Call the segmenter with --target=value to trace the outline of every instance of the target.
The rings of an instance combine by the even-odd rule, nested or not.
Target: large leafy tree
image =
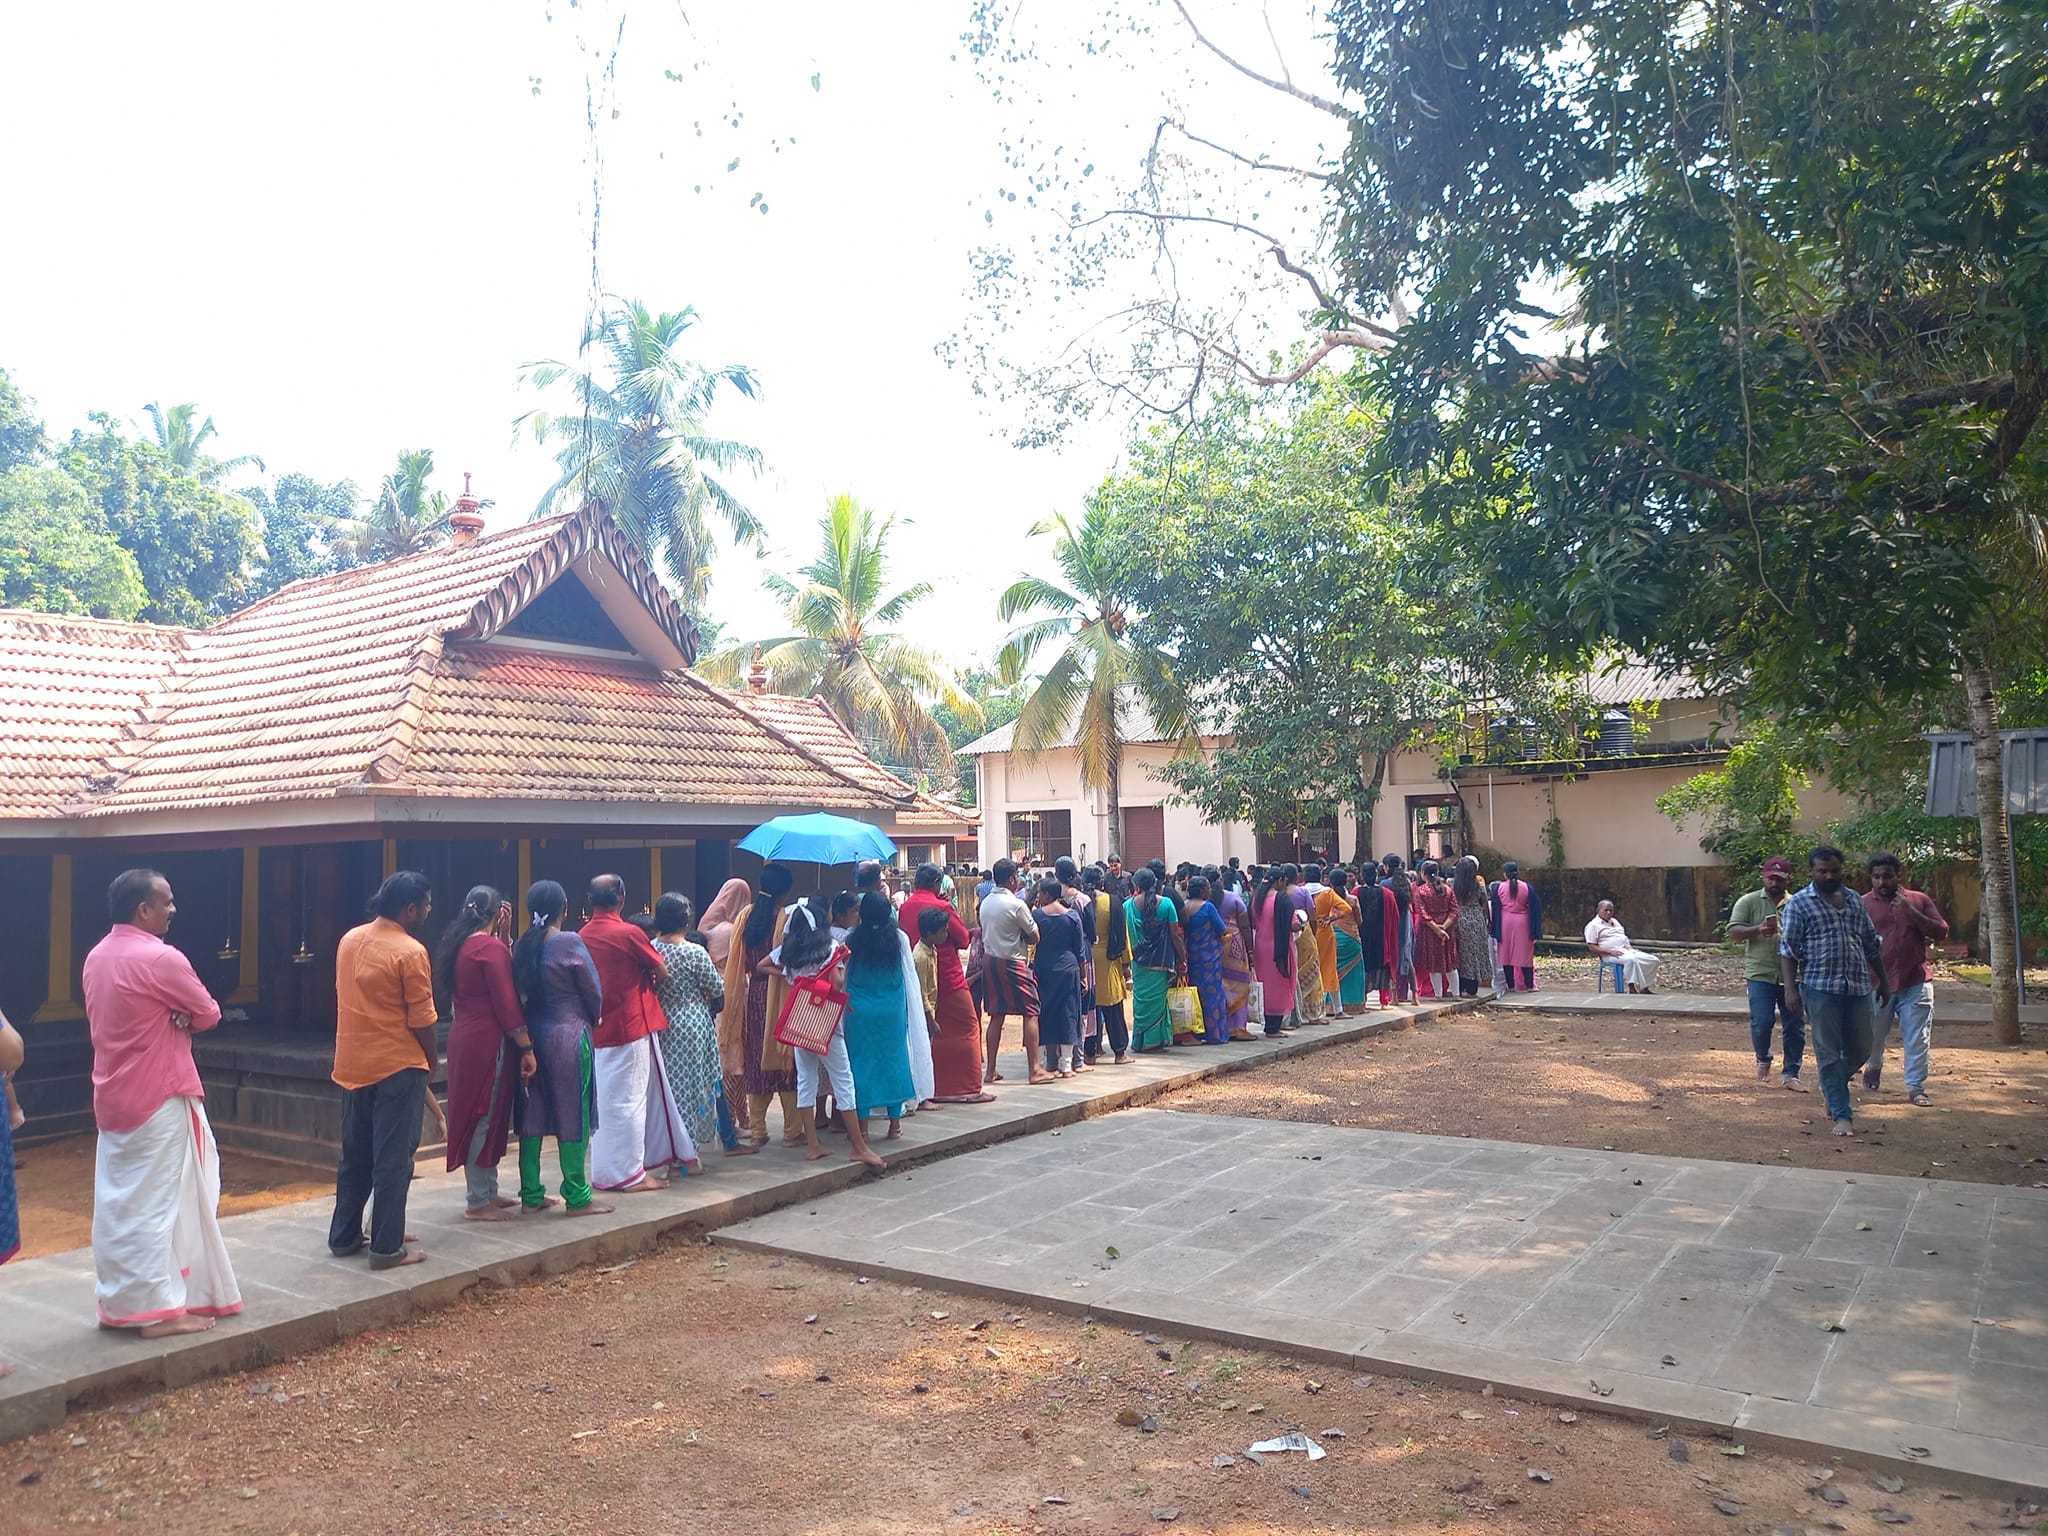
[[[1850,732],[1914,730],[1959,685],[1978,750],[1981,856],[1999,1038],[2017,1039],[2006,824],[1998,775],[1998,688],[2042,652],[2048,463],[2038,428],[2048,395],[2048,10],[2037,0],[1916,7],[1871,0],[1677,9],[1661,0],[1574,0],[1508,9],[1453,0],[1341,0],[1332,13],[1339,78],[1363,103],[1335,189],[1348,303],[1367,310],[1410,298],[1414,316],[1385,357],[1390,468],[1437,473],[1432,502],[1532,632],[1561,647],[1607,636],[1725,686],[1753,708]]]
[[[186,402],[165,407],[154,401],[144,407],[151,420],[156,443],[177,471],[210,486],[218,484],[227,475],[252,464],[260,473],[266,468],[261,458],[252,454],[221,460],[206,452],[206,443],[217,435],[212,417],[201,418],[196,403]]]
[[[1370,848],[1373,816],[1392,753],[1452,733],[1500,676],[1482,594],[1432,528],[1420,521],[1407,488],[1391,495],[1361,471],[1381,428],[1357,381],[1323,376],[1276,397],[1226,390],[1191,432],[1155,429],[1133,444],[1128,470],[1105,483],[1096,500],[1110,527],[1121,588],[1144,615],[1134,632],[1141,641],[1176,657],[1180,676],[1200,679],[1205,715],[1227,728],[1230,740],[1214,753],[1181,758],[1169,772],[1174,785],[1212,820],[1246,819],[1266,828],[1318,825],[1348,809],[1360,822],[1361,854]]]
[[[58,613],[85,613],[104,618],[133,619],[143,610],[147,597],[135,557],[114,538],[101,511],[79,484],[53,466],[20,464],[0,474],[0,605]]]
[[[998,620],[1016,625],[998,657],[998,672],[1007,684],[1024,677],[1041,654],[1051,654],[1017,713],[1012,748],[1028,757],[1067,745],[1077,747],[1083,783],[1104,796],[1112,848],[1126,846],[1121,797],[1124,749],[1140,712],[1149,718],[1153,736],[1182,748],[1198,737],[1197,706],[1171,654],[1134,633],[1135,615],[1113,507],[1101,496],[1090,498],[1078,523],[1059,514],[1036,525],[1034,535],[1049,538],[1056,576],[1026,575],[1006,589],[998,603]]]
[[[724,389],[752,398],[757,382],[745,366],[706,367],[683,353],[684,340],[697,319],[696,311],[653,312],[640,301],[611,300],[595,315],[582,344],[599,356],[596,368],[550,360],[530,365],[525,377],[541,389],[565,385],[573,403],[563,411],[533,410],[518,421],[539,442],[554,445],[560,474],[541,500],[536,516],[596,504],[611,514],[641,544],[693,614],[701,611],[708,593],[713,540],[709,520],[719,519],[736,542],[758,543],[761,526],[727,482],[734,473],[762,467],[758,449],[708,432],[705,420]]]
[[[136,559],[148,599],[139,617],[160,623],[203,624],[239,606],[262,550],[260,531],[253,508],[242,498],[219,491],[180,471],[156,443],[127,440],[109,415],[94,414],[92,431],[76,431],[57,462],[97,505],[108,529]]]
[[[49,448],[43,422],[36,414],[33,402],[18,389],[4,368],[0,368],[0,470],[41,462],[47,457]]]
[[[703,672],[717,682],[736,683],[748,657],[758,650],[775,692],[823,698],[838,717],[876,754],[944,784],[953,780],[951,744],[933,709],[944,706],[956,719],[978,728],[982,718],[979,703],[960,688],[937,653],[912,641],[904,627],[914,608],[932,592],[927,582],[890,591],[888,542],[896,519],[877,515],[848,494],[833,496],[820,523],[818,552],[791,577],[765,573],[762,584],[784,605],[789,633],[724,650],[706,662]]]
[[[400,450],[394,469],[384,477],[366,513],[339,526],[334,533],[335,565],[340,568],[390,559],[431,548],[447,538],[451,508],[446,493],[431,486],[434,464],[431,449]]]
[[[323,483],[301,473],[279,475],[274,488],[250,487],[241,492],[261,517],[265,553],[260,569],[248,584],[251,601],[271,594],[288,583],[341,570],[359,563],[356,533],[361,496],[352,482]]]

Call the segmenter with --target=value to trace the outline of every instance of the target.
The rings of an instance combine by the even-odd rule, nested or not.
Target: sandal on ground
[[[1932,1104],[1931,1096],[1923,1090],[1912,1092],[1909,1096],[1909,1102],[1916,1106],[1926,1107]]]
[[[1787,1075],[1782,1080],[1782,1085],[1786,1090],[1803,1093],[1811,1091],[1809,1087],[1799,1076]]]

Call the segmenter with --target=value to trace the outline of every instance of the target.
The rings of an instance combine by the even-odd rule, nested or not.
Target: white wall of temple
[[[977,792],[983,865],[1013,851],[1008,816],[1025,812],[1064,812],[1068,816],[1073,854],[1087,862],[1113,851],[1105,803],[1083,785],[1078,750],[1059,749],[1030,757],[1014,753],[990,753],[977,758]],[[1157,809],[1167,861],[1222,862],[1235,855],[1248,864],[1254,857],[1256,838],[1248,822],[1209,823],[1194,807],[1166,804],[1169,789],[1154,774],[1170,760],[1170,749],[1158,744],[1133,744],[1124,751],[1120,792],[1125,812]]]

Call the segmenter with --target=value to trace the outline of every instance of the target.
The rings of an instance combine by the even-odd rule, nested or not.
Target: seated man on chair
[[[1655,972],[1659,963],[1658,958],[1634,948],[1625,929],[1615,918],[1615,903],[1609,899],[1599,902],[1595,918],[1588,923],[1584,932],[1585,941],[1601,965],[1619,965],[1628,993],[1652,993]]]

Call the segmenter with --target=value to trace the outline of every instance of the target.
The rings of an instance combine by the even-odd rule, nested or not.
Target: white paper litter
[[[1305,1452],[1311,1461],[1323,1459],[1328,1453],[1304,1432],[1295,1431],[1285,1435],[1258,1442],[1249,1448],[1252,1452],[1266,1453],[1289,1452]]]

